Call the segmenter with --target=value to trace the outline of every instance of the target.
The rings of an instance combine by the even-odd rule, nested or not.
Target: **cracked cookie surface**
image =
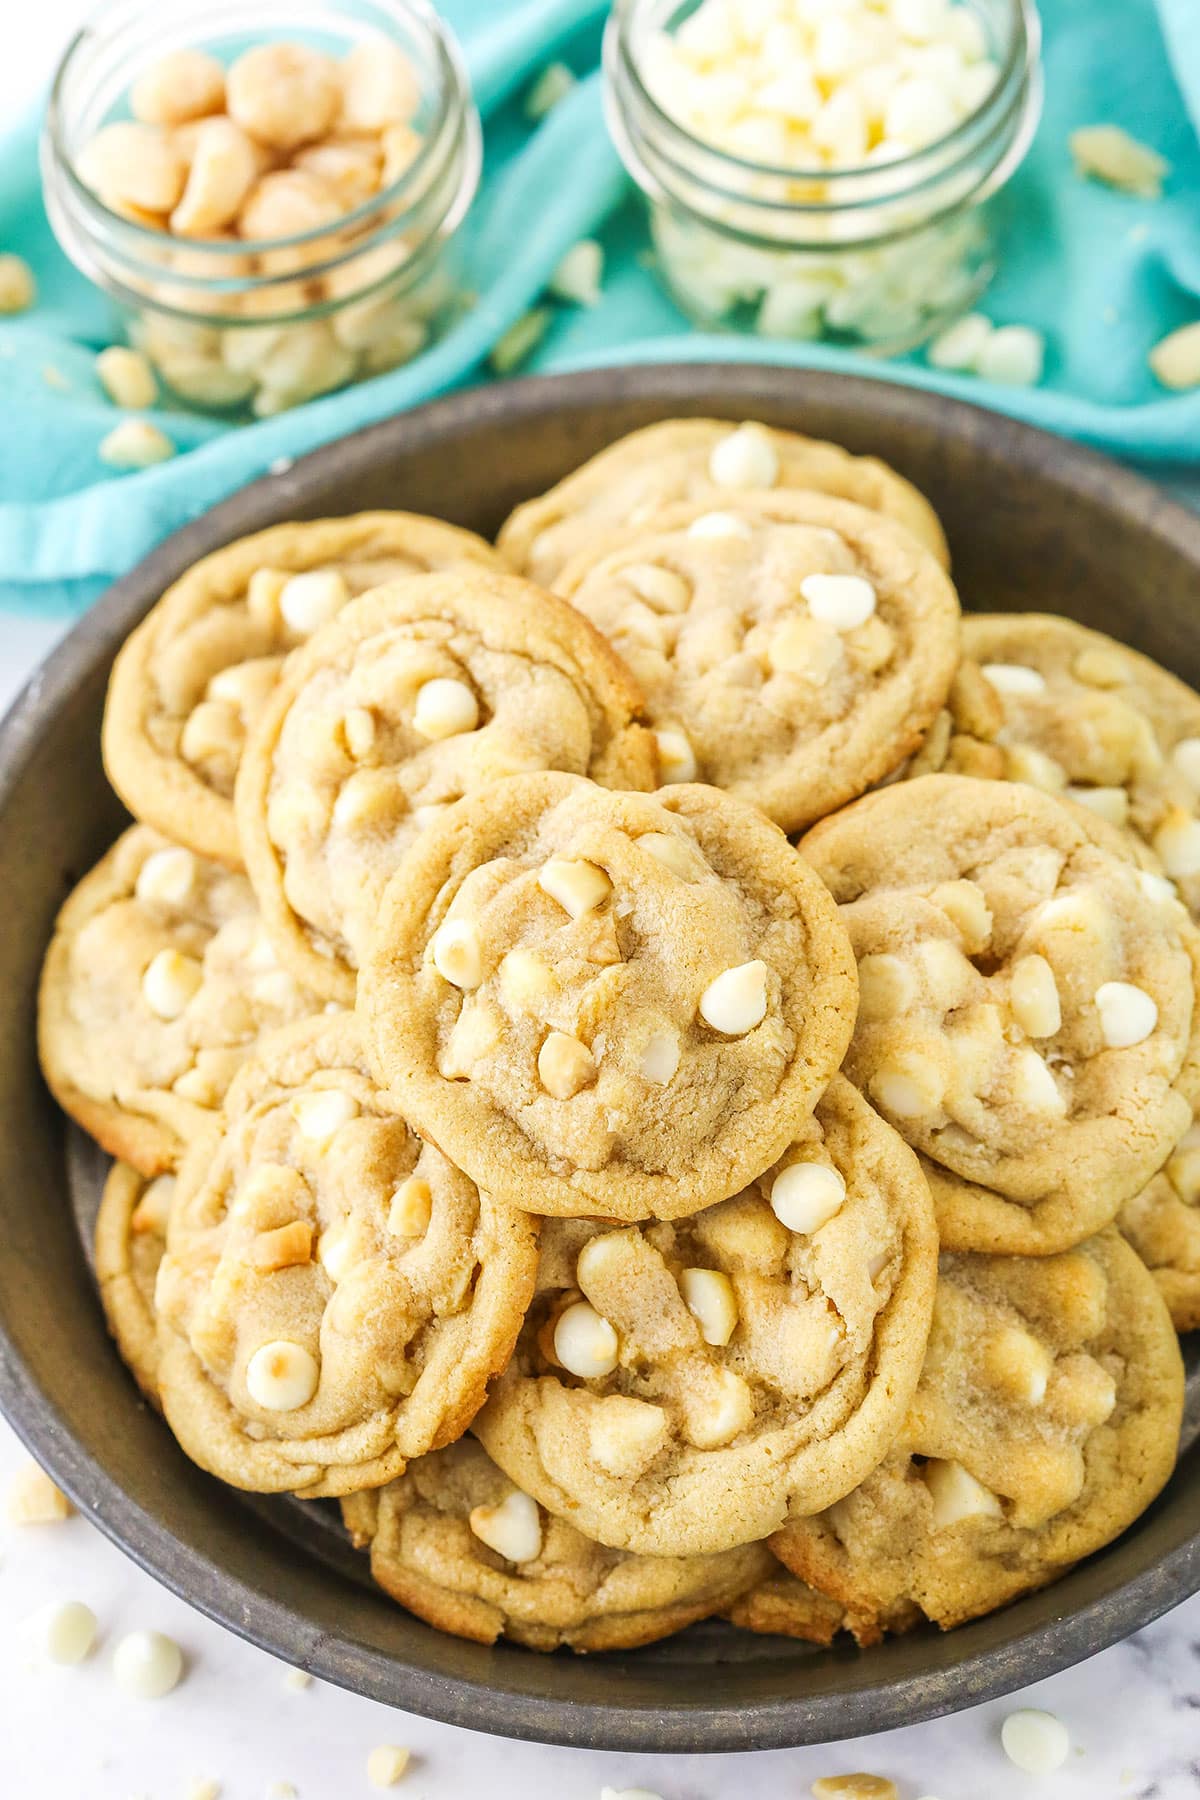
[[[414,1123],[488,1191],[539,1213],[675,1217],[735,1192],[782,1154],[838,1067],[853,1025],[855,985],[852,953],[826,888],[760,812],[710,788],[680,785],[651,795],[614,793],[567,774],[515,777],[465,799],[422,836],[384,896],[372,949],[360,972],[358,1004],[376,1071]]]

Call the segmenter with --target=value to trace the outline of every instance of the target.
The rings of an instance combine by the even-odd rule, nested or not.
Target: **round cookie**
[[[1190,1120],[1197,1083],[1196,930],[1162,878],[1139,871],[1123,837],[1091,814],[1023,785],[935,774],[882,789],[814,828],[800,847],[832,889],[859,960],[861,1010],[844,1069],[915,1149],[974,1188],[951,1181],[945,1196],[931,1173],[944,1247],[1039,1255],[1069,1246],[1109,1222],[1159,1167]]]
[[[909,779],[929,773],[955,773],[985,779],[1003,779],[1005,775],[1005,752],[995,741],[1004,720],[999,698],[976,663],[967,657],[960,658],[946,704],[933,723],[920,749],[905,763],[894,778]]]
[[[501,566],[497,553],[472,533],[416,514],[381,512],[347,518],[281,524],[226,546],[199,561],[167,590],[126,642],[113,665],[101,737],[105,767],[114,788],[135,815],[197,851],[238,868],[242,863],[233,810],[234,781],[245,737],[273,688],[284,657],[351,597],[398,576],[426,571]]]
[[[466,798],[423,835],[384,894],[373,948],[360,973],[358,1003],[375,1069],[407,1117],[488,1192],[539,1213],[634,1218],[679,1216],[736,1192],[784,1152],[840,1064],[852,1027],[855,1003],[854,959],[827,892],[779,831],[755,809],[707,787],[679,786],[648,795],[614,793],[574,776],[550,773],[512,778]]]
[[[1190,1125],[1164,1166],[1139,1193],[1126,1203],[1118,1216],[1117,1225],[1155,1277],[1178,1332],[1200,1329],[1200,1124]]]
[[[147,826],[129,829],[73,891],[60,912],[42,970],[38,1018],[39,1052],[45,1078],[60,1105],[109,1152],[149,1176],[176,1167],[186,1145],[218,1109],[229,1083],[263,1031],[306,1018],[322,1003],[282,968],[261,928],[257,904],[245,877],[169,841]]]
[[[484,1398],[487,1380],[507,1362],[532,1290],[536,1267],[536,1226],[523,1213],[496,1205],[390,1109],[367,1072],[352,1014],[314,1019],[264,1040],[228,1093],[223,1130],[197,1142],[180,1173],[158,1285],[161,1401],[169,1423],[192,1460],[237,1487],[332,1497],[394,1478],[409,1460],[460,1436]]]
[[[918,749],[947,700],[959,659],[959,607],[953,585],[923,545],[877,513],[819,493],[781,492],[740,499],[736,513],[696,515],[691,522],[652,527],[615,552],[606,544],[574,558],[558,577],[557,589],[600,628],[630,665],[643,688],[666,779],[704,780],[754,802],[787,831],[796,831],[865,791]]]
[[[647,526],[662,508],[680,501],[703,502],[716,508],[748,491],[781,488],[820,492],[853,501],[904,525],[928,547],[943,567],[950,561],[944,535],[932,507],[912,485],[875,458],[854,456],[836,445],[758,424],[697,418],[659,422],[630,434],[607,447],[542,496],[517,507],[499,532],[498,547],[514,569],[549,587],[572,556],[604,546],[611,532]]]
[[[1200,696],[1156,663],[1103,634],[1060,617],[1039,614],[979,615],[963,620],[967,652],[980,663],[999,700],[1004,718],[996,742],[1005,749],[1005,776],[1065,795],[1131,832],[1177,885],[1193,916],[1200,919]]]
[[[116,1162],[106,1180],[95,1225],[95,1273],[108,1325],[121,1355],[145,1395],[158,1405],[158,1360],[155,1282],[165,1246],[169,1209],[175,1186],[174,1175],[161,1175],[148,1180],[128,1164]]]
[[[708,1556],[637,1557],[593,1543],[567,1522],[546,1512],[507,1479],[475,1440],[468,1438],[413,1462],[403,1476],[381,1489],[343,1500],[343,1516],[357,1546],[370,1549],[372,1577],[400,1604],[439,1629],[489,1645],[502,1635],[533,1650],[592,1652],[631,1649],[660,1640],[724,1609],[777,1566],[765,1546],[754,1544]]]
[[[611,1220],[548,1220],[543,1229],[537,1293],[511,1362],[473,1430],[505,1474],[544,1505],[603,1543],[649,1555],[703,1555],[763,1538],[793,1514],[813,1512],[845,1494],[879,1463],[903,1422],[924,1357],[936,1278],[937,1239],[928,1192],[914,1156],[844,1079],[837,1078],[777,1164],[740,1195],[683,1219],[622,1228]]]
[[[657,776],[653,739],[634,719],[643,702],[631,675],[601,635],[565,603],[514,576],[474,570],[389,583],[354,602],[293,655],[246,746],[236,785],[236,814],[247,867],[277,950],[295,972],[325,995],[353,1003],[356,974],[386,883],[422,830],[454,801],[506,775],[550,768],[590,776],[606,786],[651,789]]]
[[[1153,1279],[1120,1235],[1110,1229],[1069,1252],[1037,1259],[944,1254],[926,1365],[898,1448],[854,1493],[818,1517],[792,1521],[772,1539],[772,1548],[796,1574],[844,1607],[859,1642],[870,1642],[912,1607],[947,1629],[1050,1582],[1123,1531],[1157,1495],[1174,1467],[1183,1402],[1183,1369],[1171,1322]]]

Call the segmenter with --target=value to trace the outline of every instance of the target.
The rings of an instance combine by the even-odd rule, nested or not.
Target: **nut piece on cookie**
[[[648,716],[658,734],[664,781],[701,779],[755,802],[787,831],[798,830],[889,776],[918,749],[949,699],[960,655],[958,602],[953,586],[931,553],[890,519],[844,500],[787,490],[738,497],[742,531],[716,538],[694,531],[703,518],[700,504],[664,510],[623,548],[604,540],[577,555],[559,572],[555,588],[598,625],[629,664],[645,691]]]
[[[230,1089],[221,1121],[195,1141],[178,1177],[155,1294],[159,1317],[158,1384],[166,1419],[193,1460],[237,1487],[338,1496],[399,1475],[408,1460],[460,1435],[484,1399],[487,1381],[507,1362],[532,1289],[536,1265],[536,1227],[523,1213],[493,1203],[397,1114],[366,1070],[352,1014],[317,1017],[265,1039]]]
[[[574,1525],[545,1511],[504,1476],[477,1442],[467,1438],[415,1460],[402,1476],[375,1493],[354,1495],[343,1502],[344,1519],[357,1545],[370,1551],[372,1577],[401,1605],[437,1628],[490,1645],[502,1635],[531,1649],[549,1652],[564,1647],[580,1652],[628,1649],[660,1640],[707,1616],[727,1610],[778,1567],[763,1546],[755,1543],[713,1555],[644,1557],[608,1548],[585,1537]]]
[[[840,1062],[852,1025],[856,991],[848,945],[824,886],[760,812],[711,789],[683,785],[648,795],[612,792],[574,776],[554,773],[516,777],[469,795],[418,840],[378,906],[373,942],[359,974],[359,1006],[376,1072],[419,1127],[492,1195],[537,1212],[633,1219],[693,1212],[760,1175],[796,1135]]]
[[[722,521],[719,528],[706,527],[704,535],[726,535],[737,508],[746,492],[805,490],[855,502],[904,526],[946,567],[949,557],[941,527],[927,500],[905,480],[875,458],[857,457],[834,445],[751,422],[742,424],[710,419],[665,421],[630,434],[604,449],[544,495],[517,507],[500,532],[497,545],[513,568],[550,587],[573,556],[612,548],[615,535],[645,530],[664,508],[683,502],[695,505],[697,515]]]
[[[355,978],[386,886],[428,823],[460,798],[508,775],[540,769],[562,769],[619,788],[649,789],[655,782],[654,743],[637,719],[642,699],[631,674],[598,632],[562,601],[513,576],[481,570],[389,582],[350,604],[292,655],[249,738],[236,784],[236,811],[242,848],[272,938],[286,964],[321,993],[349,1004],[354,1000]],[[558,861],[543,870],[545,890],[573,919],[595,911],[605,898],[602,872],[583,862]],[[437,964],[448,979],[471,986],[467,940],[446,935]]]
[[[1200,1009],[1195,1002],[1200,940],[1183,907],[1137,864],[1128,839],[1087,810],[1025,785],[932,774],[883,789],[813,828],[800,847],[831,887],[860,961],[863,1002],[845,1071],[927,1161],[944,1247],[1039,1255],[1067,1247],[1108,1223],[1159,1168],[1190,1122],[1200,1067]]]
[[[860,1643],[874,1642],[885,1629],[903,1629],[921,1614],[948,1629],[1048,1583],[1120,1534],[1153,1500],[1173,1469],[1183,1402],[1183,1369],[1171,1321],[1151,1274],[1111,1227],[1070,1251],[1038,1258],[943,1253],[928,1355],[898,1446],[855,1492],[814,1518],[793,1520],[771,1539],[772,1548],[798,1577],[840,1604]]]
[[[815,1112],[774,1167],[736,1197],[674,1221],[622,1227],[613,1220],[548,1220],[543,1227],[538,1289],[513,1359],[472,1428],[492,1457],[523,1491],[604,1543],[651,1556],[714,1553],[763,1536],[792,1514],[808,1514],[840,1497],[874,1466],[903,1421],[924,1356],[936,1274],[936,1241],[929,1196],[913,1154],[841,1077],[836,1076]],[[780,1203],[798,1175],[820,1201],[805,1208]]]

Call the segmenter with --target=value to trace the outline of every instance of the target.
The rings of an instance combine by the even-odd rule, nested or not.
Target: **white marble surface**
[[[285,1687],[282,1666],[198,1616],[153,1583],[79,1517],[59,1526],[21,1529],[0,1526],[0,1800],[188,1800],[190,1784],[203,1776],[220,1782],[223,1800],[269,1800],[276,1783],[291,1783],[298,1800],[344,1800],[368,1792],[365,1756],[378,1743],[408,1744],[415,1760],[398,1792],[410,1800],[596,1800],[602,1785],[646,1787],[670,1800],[799,1800],[820,1775],[861,1768],[894,1777],[904,1800],[1019,1800],[1052,1792],[1056,1800],[1195,1800],[1200,1794],[1200,1596],[1135,1638],[1017,1697],[944,1720],[866,1740],[818,1749],[722,1757],[632,1757],[552,1749],[491,1739],[411,1718],[315,1682],[302,1692]],[[148,1626],[170,1632],[187,1651],[187,1676],[174,1694],[159,1702],[130,1701],[117,1690],[110,1673],[111,1647],[123,1630]],[[80,0],[42,0],[20,10],[21,31],[0,60],[0,110],[34,93],[55,50],[82,9]],[[1073,1751],[1065,1768],[1037,1781],[1012,1768],[999,1747],[999,1721],[1017,1703],[1055,1710],[1070,1729]],[[84,1599],[99,1616],[102,1636],[90,1660],[76,1669],[50,1668],[33,1653],[22,1621],[55,1597]],[[63,626],[0,615],[0,707],[6,703]],[[0,1494],[24,1455],[11,1432],[0,1422]]]

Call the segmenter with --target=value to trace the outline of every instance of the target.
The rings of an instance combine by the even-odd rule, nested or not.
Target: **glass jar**
[[[953,130],[912,153],[846,167],[781,167],[746,159],[705,141],[665,111],[651,90],[647,61],[662,32],[674,33],[696,10],[696,0],[616,0],[604,41],[605,91],[609,127],[625,166],[647,198],[658,268],[676,302],[700,325],[786,339],[820,339],[891,355],[912,348],[972,305],[994,274],[996,252],[990,202],[1023,160],[1037,126],[1043,97],[1039,20],[1033,0],[964,0],[980,24],[998,72],[991,90]]]
[[[456,265],[459,228],[479,186],[482,131],[456,41],[424,0],[170,0],[107,0],[70,44],[56,74],[40,149],[47,210],[60,243],[73,262],[117,303],[118,330],[147,355],[168,395],[189,407],[232,415],[264,417],[399,365],[425,347],[461,304]],[[383,39],[401,48],[415,70],[420,90],[409,160],[366,201],[317,229],[268,240],[182,237],[113,209],[80,177],[80,157],[100,126],[129,115],[127,97],[137,76],[172,50],[201,47],[226,65],[255,44],[282,38],[336,54]]]

